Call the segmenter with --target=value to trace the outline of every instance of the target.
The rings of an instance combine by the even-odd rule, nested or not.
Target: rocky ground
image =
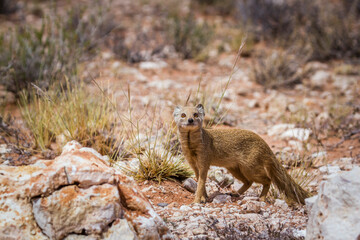
[[[267,90],[262,86],[250,80],[251,69],[253,58],[240,58],[225,94],[221,107],[224,117],[219,127],[245,128],[254,131],[264,138],[286,168],[290,168],[297,161],[303,161],[307,166],[306,171],[313,176],[307,188],[312,194],[316,195],[322,182],[335,177],[339,174],[350,171],[360,165],[360,141],[358,125],[360,121],[360,100],[359,96],[360,76],[355,74],[346,74],[334,70],[343,62],[309,62],[304,68],[311,69],[310,74],[299,84],[291,88]],[[310,210],[305,207],[288,203],[281,198],[276,200],[271,197],[265,202],[257,201],[261,186],[255,185],[242,196],[234,197],[228,193],[240,188],[242,184],[220,169],[212,168],[206,187],[212,202],[201,204],[191,204],[194,194],[183,186],[184,182],[164,181],[160,183],[149,181],[136,183],[142,194],[149,200],[155,211],[162,219],[175,239],[305,239]],[[115,98],[121,111],[126,112],[128,108],[125,92],[131,89],[132,107],[135,116],[141,116],[147,108],[146,114],[155,113],[160,122],[171,122],[174,105],[185,103],[188,95],[196,93],[198,85],[207,96],[206,104],[211,105],[218,100],[231,74],[237,54],[230,49],[220,53],[215,47],[209,50],[209,59],[206,63],[181,59],[170,45],[162,47],[162,55],[149,55],[149,48],[138,52],[144,56],[144,61],[137,63],[129,63],[121,60],[109,49],[101,49],[95,58],[84,63],[84,79],[94,73],[95,79],[109,94]],[[143,24],[143,30],[154,24],[161,25],[153,14],[159,6],[155,4],[144,4],[139,1],[114,1],[117,9],[116,18],[121,19],[124,25],[130,26],[127,41],[131,41],[139,24]],[[0,162],[2,167],[32,164],[38,161],[39,155],[23,157],[25,153],[13,147],[6,137],[2,136],[0,148]],[[7,110],[13,114],[17,125],[24,126],[11,94],[4,95]],[[89,84],[94,94],[101,94],[96,86]],[[100,230],[89,229],[95,233],[99,235]],[[11,20],[4,24],[12,25]],[[28,20],[33,21],[31,14]],[[120,216],[115,216],[110,222]],[[81,230],[75,230],[81,235]],[[132,23],[135,18],[137,23]]]

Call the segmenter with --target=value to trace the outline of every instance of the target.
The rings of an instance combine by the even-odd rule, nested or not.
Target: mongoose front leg
[[[208,166],[204,167],[203,165],[203,167],[199,169],[199,173],[198,184],[195,196],[193,203],[205,203],[206,201],[206,190],[205,185],[207,177],[207,175],[209,167]]]
[[[199,179],[199,170],[197,166],[195,161],[191,159],[192,160],[188,160],[189,165],[190,165],[193,170],[195,174],[196,180],[197,182]]]

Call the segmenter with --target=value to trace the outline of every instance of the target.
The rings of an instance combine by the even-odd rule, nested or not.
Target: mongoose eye
[[[181,115],[182,118],[185,118],[186,116],[185,112],[184,114],[183,112]]]
[[[198,113],[194,113],[193,117],[194,116],[196,119],[198,117]]]

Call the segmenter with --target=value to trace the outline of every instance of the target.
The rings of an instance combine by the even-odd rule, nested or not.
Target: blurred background
[[[291,143],[289,148],[313,154],[312,148],[329,150],[340,141],[350,140],[357,136],[359,127],[360,21],[360,0],[195,0],[191,1],[159,0],[84,0],[80,1],[52,0],[0,0],[0,91],[2,135],[2,142],[13,144],[15,150],[9,151],[28,157],[38,153],[51,158],[57,155],[66,141],[75,139],[117,159],[119,150],[126,156],[135,156],[141,149],[133,149],[125,144],[130,139],[142,141],[122,132],[133,125],[135,120],[142,123],[135,130],[144,134],[156,118],[157,124],[155,128],[165,131],[171,128],[171,111],[176,104],[190,104],[203,103],[206,109],[209,125],[217,124],[252,129],[265,136],[269,128],[278,123],[292,124],[309,130],[310,138]],[[165,145],[179,149],[175,129]],[[273,145],[280,149],[290,144],[287,140]],[[359,143],[354,140],[349,146],[359,152]],[[244,45],[237,62],[238,49],[243,41]],[[130,126],[125,127],[123,122],[131,122]]]
[[[15,171],[40,159],[53,159],[61,154],[62,148],[67,142],[74,140],[107,156],[111,166],[136,179],[139,186],[176,237],[180,239],[201,239],[214,238],[223,239],[304,239],[308,214],[303,206],[289,207],[275,188],[271,189],[266,203],[256,201],[262,186],[254,184],[242,197],[220,206],[207,203],[206,209],[217,210],[204,217],[205,207],[183,208],[193,200],[193,194],[183,189],[180,180],[195,176],[184,160],[172,114],[176,105],[195,105],[202,102],[206,113],[204,123],[205,127],[242,128],[254,131],[266,141],[282,164],[297,183],[312,194],[316,193],[321,182],[343,171],[349,171],[360,164],[360,0],[82,0],[0,0],[0,166]],[[207,184],[209,196],[217,192],[228,193],[241,187],[225,170],[213,167],[209,172]],[[344,201],[345,216],[349,211],[349,201]],[[322,211],[320,218],[326,217],[326,211]],[[2,192],[8,191],[5,185]]]

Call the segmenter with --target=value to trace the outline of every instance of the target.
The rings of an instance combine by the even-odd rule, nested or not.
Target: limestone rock
[[[314,198],[306,199],[306,206],[308,207],[309,217],[306,233],[306,239],[355,239],[359,238],[360,232],[360,177],[360,168],[356,167],[352,171],[339,174],[330,179],[326,182],[322,182],[319,188],[318,196]]]
[[[117,239],[126,240],[136,240],[138,239],[132,226],[127,220],[123,219],[117,219],[112,225],[108,231],[103,235],[103,239],[106,240],[119,240]]]
[[[95,234],[99,234],[110,224],[116,219],[121,217],[122,211],[119,200],[120,199],[118,191],[116,186],[109,184],[105,184],[97,186],[96,185],[86,189],[82,189],[74,185],[64,187],[47,197],[39,198],[35,198],[33,201],[33,210],[35,219],[45,234],[51,238],[57,239],[62,238],[70,233],[82,233],[83,230],[87,235],[95,233]]]
[[[39,160],[34,164],[19,167],[0,165],[0,239],[58,239],[62,238],[77,239],[84,237],[97,239],[101,236],[108,236],[108,239],[117,239],[118,233],[126,232],[130,239],[170,239],[171,235],[163,220],[155,213],[151,205],[134,185],[134,181],[125,176],[115,169],[109,166],[107,159],[91,148],[85,148],[73,141],[65,145],[61,155],[53,160]],[[127,228],[124,220],[128,224]]]

